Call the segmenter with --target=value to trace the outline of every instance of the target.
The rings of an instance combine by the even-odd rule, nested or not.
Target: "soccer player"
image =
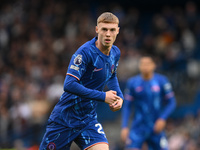
[[[64,83],[64,91],[59,101],[54,108],[48,120],[46,131],[40,146],[40,150],[69,150],[72,142],[74,141],[82,150],[108,150],[109,148],[107,139],[101,124],[97,120],[96,107],[98,102],[103,102],[107,103],[112,111],[118,111],[122,106],[123,100],[123,96],[118,83],[116,72],[120,56],[120,52],[119,48],[113,45],[119,32],[119,26],[118,28],[119,20],[115,15],[109,12],[105,12],[98,17],[97,21],[96,32],[98,36],[82,45],[73,55],[70,62]],[[106,84],[110,91],[102,92]]]
[[[125,145],[125,149],[132,150],[141,150],[143,143],[147,143],[149,150],[168,150],[168,146],[165,134],[163,130],[164,130],[166,124],[166,120],[175,108],[176,104],[175,98],[172,89],[171,85],[168,80],[165,76],[154,72],[156,65],[154,59],[150,55],[146,55],[141,57],[139,62],[139,66],[140,74],[130,78],[127,82],[127,84],[124,95],[124,102],[122,110],[122,123],[121,138]],[[129,131],[129,119],[134,111],[134,116],[131,122],[132,122],[131,126]]]

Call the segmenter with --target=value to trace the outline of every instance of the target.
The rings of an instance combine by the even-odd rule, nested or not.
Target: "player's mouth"
[[[105,43],[110,43],[112,41],[109,39],[105,39]]]

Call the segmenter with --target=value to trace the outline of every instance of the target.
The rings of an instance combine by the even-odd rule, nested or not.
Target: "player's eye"
[[[107,29],[106,28],[102,28],[103,31],[107,31]]]
[[[112,28],[111,31],[112,32],[116,31],[116,29],[114,28]]]

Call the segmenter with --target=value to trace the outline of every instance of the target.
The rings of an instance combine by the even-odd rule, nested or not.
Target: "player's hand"
[[[124,144],[125,144],[129,134],[129,128],[123,128],[121,131],[121,140],[124,146]]]
[[[119,98],[121,97],[117,96],[117,92],[115,91],[109,90],[111,91],[107,91],[106,94],[105,103],[110,104],[108,105],[112,104],[117,101],[121,99]]]
[[[166,125],[166,121],[165,120],[160,118],[161,119],[158,119],[155,123],[154,127],[154,131],[155,133],[159,133],[164,130],[164,129]]]
[[[120,97],[120,99],[113,103],[114,104],[109,104],[109,106],[112,112],[113,111],[114,112],[120,110],[122,106],[123,102],[123,101]]]

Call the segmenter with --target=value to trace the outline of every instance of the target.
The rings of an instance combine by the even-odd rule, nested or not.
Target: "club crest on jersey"
[[[47,150],[56,150],[56,146],[55,143],[52,142],[47,145]]]
[[[82,55],[78,54],[74,60],[74,64],[77,65],[81,65],[82,61]]]
[[[111,67],[111,73],[113,74],[115,72],[114,67],[115,69],[114,63]]]

